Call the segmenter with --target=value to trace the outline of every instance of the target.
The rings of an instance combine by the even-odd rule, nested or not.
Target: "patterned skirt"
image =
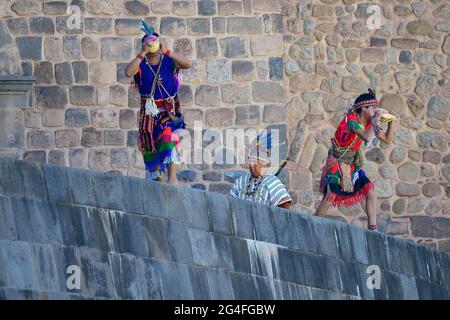
[[[178,135],[174,131],[184,127],[184,122],[174,120],[170,113],[173,108],[173,104],[166,100],[156,100],[155,102],[160,112],[157,116],[150,116],[145,114],[145,107],[146,97],[141,97],[141,105],[139,117],[138,146],[144,160],[146,172],[150,175],[154,175],[160,171],[165,171],[168,164],[177,163],[180,159],[176,148],[180,143]],[[175,109],[179,110],[179,101],[177,95],[175,98]]]
[[[366,198],[369,191],[375,187],[366,175],[364,171],[358,166],[354,165],[348,165],[348,173],[351,178],[351,181],[353,185],[353,191],[349,192],[343,191],[341,184],[343,171],[344,173],[346,164],[338,161],[330,152],[322,171],[322,175],[320,183],[320,189],[323,193],[324,200],[325,199],[332,202],[333,206],[351,206],[361,201]],[[327,191],[329,185],[330,193],[327,197]]]

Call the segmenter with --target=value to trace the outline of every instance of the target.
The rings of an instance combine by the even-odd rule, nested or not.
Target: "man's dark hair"
[[[376,95],[374,91],[370,88],[369,88],[367,93],[364,93],[358,96],[355,100],[354,104],[369,100],[373,100],[376,99]],[[356,113],[359,114],[362,112],[362,108],[356,108]]]
[[[149,36],[148,35],[144,35],[142,39],[141,38],[141,43],[143,43],[145,38]],[[155,33],[151,34],[159,38],[160,37],[158,33],[154,32]]]

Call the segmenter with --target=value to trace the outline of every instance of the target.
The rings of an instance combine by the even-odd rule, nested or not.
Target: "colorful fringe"
[[[372,182],[368,181],[362,188],[355,192],[351,194],[347,195],[342,195],[331,192],[328,196],[324,196],[324,198],[328,201],[332,202],[334,207],[341,206],[351,206],[356,204],[360,202],[366,198],[369,191],[375,188]]]
[[[150,176],[156,171],[165,171],[168,165],[179,161],[175,149],[179,143],[179,139],[177,134],[173,132],[175,129],[172,121],[168,113],[163,111],[155,117],[145,115],[144,108],[146,99],[143,97],[141,106],[139,136],[138,135],[139,146],[145,165],[145,169]],[[166,107],[166,102],[162,101],[156,101],[158,108]]]

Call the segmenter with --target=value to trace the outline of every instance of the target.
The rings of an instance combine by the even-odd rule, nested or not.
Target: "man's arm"
[[[171,52],[169,56],[174,61],[176,69],[188,69],[192,67],[192,64],[190,60],[182,55],[178,53],[171,51]],[[165,54],[166,54],[166,47],[162,39],[160,39],[160,53]]]
[[[388,144],[392,143],[393,135],[393,121],[391,121],[388,123],[388,127],[386,133],[380,130],[378,131],[377,136],[380,140],[387,144]]]
[[[370,126],[369,129],[365,130],[360,127],[355,127],[357,126],[351,128],[351,130],[362,139],[366,142],[369,142],[372,138],[374,134],[374,130],[373,126]]]
[[[142,61],[145,57],[145,55],[148,53],[149,47],[144,45],[143,44],[141,52],[134,58],[126,68],[125,71],[125,75],[128,77],[133,77],[139,70],[139,66]]]
[[[292,204],[292,200],[286,199],[285,201],[283,198],[282,203],[281,203],[277,206],[281,208],[287,209],[289,210],[291,208]]]

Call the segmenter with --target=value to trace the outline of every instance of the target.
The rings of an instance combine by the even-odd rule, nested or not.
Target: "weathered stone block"
[[[241,61],[237,60],[232,62],[232,77],[233,81],[250,81],[254,79],[255,77],[255,67],[252,61]]]
[[[209,35],[210,33],[211,27],[211,23],[210,19],[206,18],[191,18],[187,19],[187,33],[190,35]]]
[[[99,54],[99,45],[97,41],[90,37],[83,37],[81,40],[81,46],[83,58],[84,57],[88,59],[94,59],[98,58]]]
[[[50,35],[54,34],[55,32],[55,26],[52,19],[47,17],[32,17],[29,22],[30,24],[30,31],[35,34]]]
[[[71,104],[81,106],[90,106],[95,105],[96,101],[96,96],[95,87],[93,86],[71,86],[70,89],[69,93],[70,99]]]
[[[220,127],[227,126],[231,126],[234,122],[234,113],[233,109],[229,108],[220,108],[212,110],[206,110],[205,115],[206,124],[211,127],[222,126]],[[211,187],[209,191],[214,192],[226,193],[226,189],[229,189],[230,185],[216,185],[211,190]],[[212,187],[214,184],[209,185]]]
[[[42,37],[18,37],[14,40],[16,41],[16,45],[19,51],[20,57],[23,60],[32,60],[37,61],[42,60]]]
[[[80,60],[81,58],[81,45],[80,40],[78,36],[64,36],[63,39],[63,48],[64,56],[66,60]]]
[[[259,34],[263,33],[263,20],[259,17],[227,17],[227,29],[228,33],[243,34]]]
[[[263,81],[256,81],[252,83],[252,88],[253,98],[255,102],[277,102],[282,101],[284,92],[282,87],[280,83],[271,82]]]
[[[197,39],[196,42],[197,58],[199,59],[203,59],[214,58],[218,56],[218,46],[217,42],[215,38],[203,38],[201,39]]]
[[[56,82],[61,85],[68,85],[73,83],[72,65],[68,62],[64,62],[64,63],[55,64],[55,74]]]
[[[150,12],[149,6],[141,2],[142,1],[132,0],[134,1],[129,1],[125,2],[125,12],[127,15],[136,16],[147,16]]]
[[[255,106],[236,107],[236,124],[241,125],[256,125],[260,123],[260,113],[259,106],[253,105]]]
[[[219,92],[219,88],[214,86],[202,85],[196,88],[195,101],[197,105],[204,106],[217,106],[219,103],[219,99],[220,97]]]
[[[128,60],[131,58],[132,52],[132,46],[130,41],[126,39],[118,38],[102,38],[101,41],[102,59],[105,60],[114,60],[112,61]]]
[[[185,19],[172,17],[163,17],[161,18],[160,27],[160,33],[169,36],[180,36],[186,34],[186,23]]]
[[[228,58],[247,57],[246,44],[246,40],[240,37],[227,37],[225,38],[220,40],[220,44],[222,49],[222,51],[225,57]]]
[[[222,86],[221,85],[222,101],[226,103],[239,104],[244,104],[251,103],[251,97],[250,86],[246,84],[241,85],[237,84],[226,84]]]

